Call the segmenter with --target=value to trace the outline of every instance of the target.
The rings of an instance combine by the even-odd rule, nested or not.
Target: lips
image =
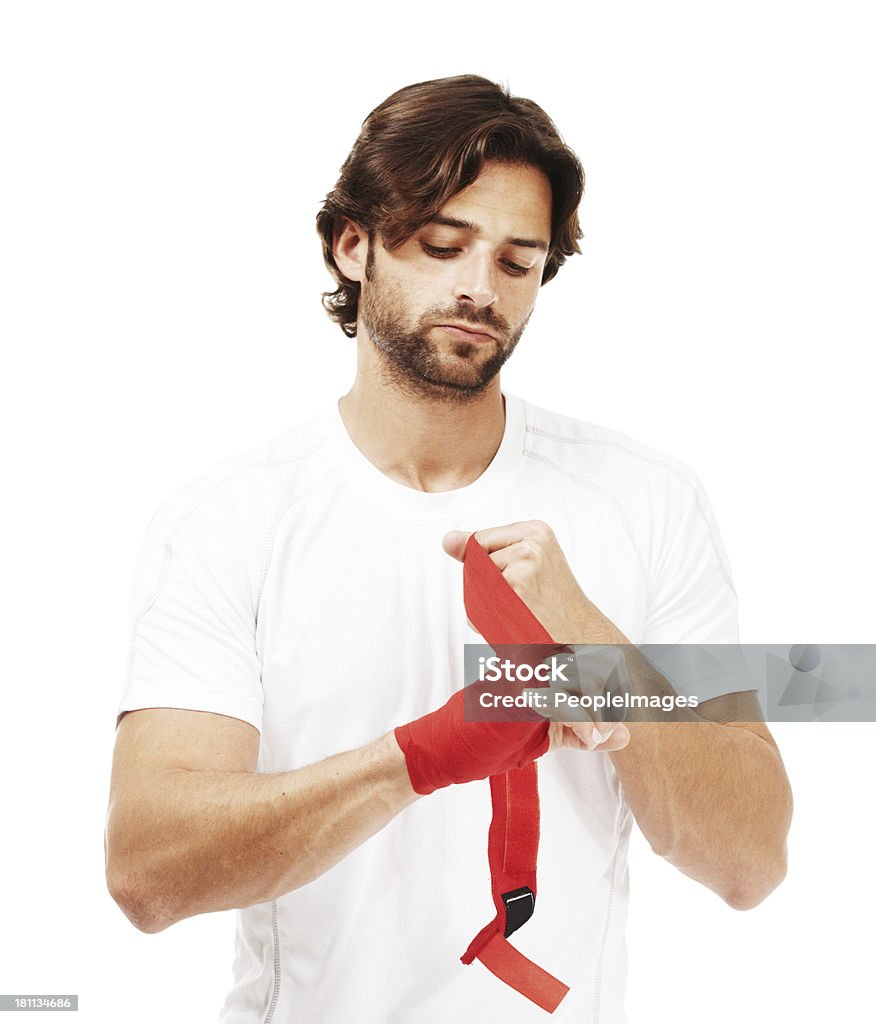
[[[464,326],[453,324],[438,324],[439,328],[456,337],[474,342],[495,341],[494,337],[488,333],[471,326]]]

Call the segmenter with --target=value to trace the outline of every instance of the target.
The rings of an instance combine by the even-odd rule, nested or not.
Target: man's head
[[[460,397],[484,387],[511,353],[530,315],[539,285],[551,279],[568,256],[579,251],[577,210],[583,188],[582,168],[545,113],[530,100],[512,97],[496,84],[475,76],[463,76],[412,85],[395,93],[371,113],[317,219],[325,260],[339,287],[324,296],[325,309],[351,338],[360,324],[384,358],[385,365],[400,382],[422,381],[425,389],[456,391]]]

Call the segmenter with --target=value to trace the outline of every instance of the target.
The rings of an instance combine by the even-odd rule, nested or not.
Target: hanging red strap
[[[461,959],[467,965],[477,958],[498,978],[552,1014],[567,993],[569,987],[520,954],[506,939],[533,914],[537,889],[536,872],[539,835],[539,804],[537,767],[534,761],[490,778],[493,815],[488,838],[488,855],[496,917],[478,933]],[[524,645],[556,645],[540,622],[508,584],[496,566],[472,534],[466,546],[463,571],[465,608],[470,622],[495,651],[504,646],[514,647],[514,662],[527,661]],[[542,660],[547,653],[543,646],[533,653],[533,663]]]

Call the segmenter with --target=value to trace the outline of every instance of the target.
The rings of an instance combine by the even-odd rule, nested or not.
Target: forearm
[[[187,916],[268,901],[312,881],[372,836],[415,799],[401,751],[391,733],[370,745],[291,772],[270,774],[208,770],[167,769],[111,802],[107,830],[108,876],[113,895],[138,927],[155,932]]]
[[[627,747],[609,754],[624,788],[627,801],[652,848],[686,874],[717,892],[731,905],[742,910],[759,903],[785,876],[786,840],[791,814],[791,792],[780,757],[772,743],[746,728],[700,720],[695,722],[628,723],[632,739]]]
[[[731,721],[714,721],[685,706],[669,710],[666,701],[678,696],[670,681],[658,672],[626,638],[605,619],[597,621],[607,639],[623,654],[624,684],[630,695],[660,700],[660,711],[631,709],[626,724],[631,737],[628,746],[609,753],[637,822],[653,850],[689,876],[714,890],[733,906],[741,909],[756,905],[783,880],[786,866],[786,840],[792,812],[792,795],[781,758],[766,726],[734,717],[752,709],[751,702],[732,700],[723,707]]]

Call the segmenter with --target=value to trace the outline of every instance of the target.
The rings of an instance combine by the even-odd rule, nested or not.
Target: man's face
[[[370,245],[360,300],[360,323],[377,350],[388,376],[405,390],[434,399],[459,402],[482,393],[511,354],[532,312],[546,259],[551,227],[551,187],[545,175],[531,166],[488,163],[474,183],[450,199],[431,222],[395,251],[386,251],[376,236]]]

